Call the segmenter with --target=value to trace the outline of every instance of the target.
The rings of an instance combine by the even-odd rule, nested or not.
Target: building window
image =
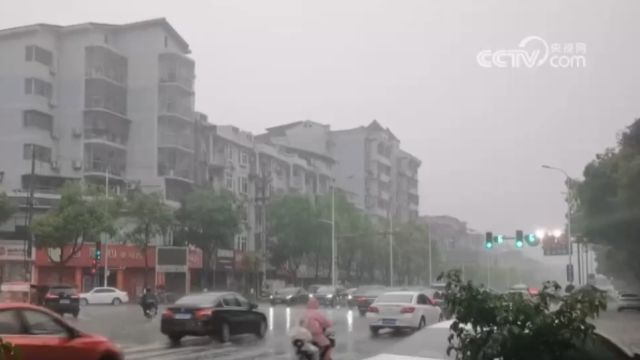
[[[240,151],[240,165],[247,165],[248,163],[248,154],[244,151]]]
[[[23,112],[23,123],[24,127],[34,127],[51,132],[53,131],[53,117],[50,115],[39,111],[33,110],[27,110]]]
[[[50,51],[35,45],[28,45],[25,50],[25,61],[33,61],[38,62],[46,66],[51,66],[53,63],[53,53]]]
[[[230,174],[226,174],[225,177],[225,186],[228,190],[233,191],[233,176]]]
[[[33,149],[35,149],[35,157],[37,161],[51,163],[52,155],[51,148],[39,145],[33,144],[24,144],[23,149],[23,158],[26,160],[31,160],[32,154]]]
[[[225,152],[227,156],[228,160],[233,161],[234,158],[233,149],[229,144],[225,145]]]
[[[243,194],[247,194],[248,192],[248,181],[247,177],[241,177],[239,178],[240,182],[240,190]]]
[[[25,78],[25,94],[32,94],[42,96],[49,99],[52,97],[52,83],[39,79],[35,78]]]

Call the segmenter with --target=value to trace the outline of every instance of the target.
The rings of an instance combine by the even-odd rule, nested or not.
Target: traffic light
[[[493,247],[493,236],[492,232],[486,232],[485,237],[485,248],[488,249],[492,249]]]
[[[502,244],[504,241],[504,236],[502,235],[496,235],[494,238],[494,242],[498,244]]]
[[[525,240],[529,246],[537,246],[539,242],[539,240],[535,234],[526,234],[525,236]]]
[[[96,274],[97,270],[97,260],[95,258],[93,259],[92,260],[91,273],[92,275]]]
[[[522,248],[524,245],[524,235],[522,230],[518,230],[517,229],[516,234],[515,244],[517,248]]]
[[[102,255],[101,248],[101,241],[98,241],[96,242],[95,255],[94,257],[97,262],[99,262],[101,259],[101,253]]]

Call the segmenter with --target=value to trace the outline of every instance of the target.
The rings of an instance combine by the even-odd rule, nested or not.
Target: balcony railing
[[[193,119],[193,112],[190,106],[186,104],[183,104],[175,102],[166,102],[160,104],[160,115],[177,115],[184,118],[191,120]]]
[[[110,80],[122,86],[126,86],[126,75],[115,70],[116,69],[111,69],[107,67],[99,67],[97,66],[90,69],[86,69],[85,76],[89,78],[105,78]]]
[[[126,145],[127,141],[125,137],[103,129],[84,129],[84,137],[86,140],[93,139],[98,139],[117,144],[122,145]]]
[[[106,174],[108,170],[110,176],[123,177],[125,173],[126,167],[123,165],[110,164],[103,162],[105,161],[93,160],[90,159],[85,161],[84,172],[102,173]]]
[[[191,91],[192,91],[194,82],[193,83],[193,79],[186,76],[180,76],[174,72],[170,72],[163,75],[160,79],[160,83],[167,84],[177,84]]]
[[[117,104],[120,102],[113,99],[95,96],[97,97],[91,97],[87,99],[86,107],[89,108],[105,109],[123,116],[126,116],[126,104]]]

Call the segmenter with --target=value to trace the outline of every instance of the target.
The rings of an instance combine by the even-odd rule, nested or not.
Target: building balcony
[[[161,103],[159,110],[159,117],[168,119],[169,120],[176,120],[189,123],[193,123],[194,119],[194,112],[190,106],[173,103]]]
[[[105,178],[108,176],[110,179],[123,181],[125,177],[125,171],[126,169],[124,165],[108,164],[102,161],[94,160],[87,160],[84,164],[84,177],[96,177]]]
[[[391,179],[390,175],[382,172],[381,171],[378,175],[378,177],[381,182],[388,183],[392,180]]]
[[[170,73],[165,74],[160,78],[159,82],[161,86],[172,87],[180,91],[185,92],[189,94],[194,94],[193,86],[194,84],[193,79],[186,76],[180,76],[172,72],[168,72]]]
[[[126,90],[127,85],[125,75],[120,75],[113,71],[100,67],[94,67],[85,71],[85,78],[88,79],[110,82],[108,83],[121,87]]]
[[[305,187],[305,183],[303,177],[299,176],[295,176],[291,178],[291,182],[290,185],[291,187],[296,189],[303,190]]]
[[[191,154],[194,154],[193,140],[188,140],[186,135],[180,136],[179,135],[160,132],[158,138],[158,148],[173,148],[177,150]]]
[[[126,138],[102,129],[84,129],[84,144],[101,144],[107,146],[114,147],[126,151]]]
[[[158,175],[168,179],[186,183],[193,184],[194,183],[191,172],[188,170],[184,170],[166,169],[159,167]]]
[[[116,117],[125,121],[130,122],[130,119],[126,115],[126,106],[118,106],[116,101],[110,101],[104,98],[96,97],[92,97],[94,98],[89,98],[85,105],[85,113],[90,112],[97,112],[107,114]]]

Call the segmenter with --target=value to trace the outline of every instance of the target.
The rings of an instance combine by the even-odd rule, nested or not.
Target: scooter
[[[307,329],[301,326],[291,329],[290,336],[297,360],[323,360],[324,353],[321,353],[321,349],[312,342],[312,335]],[[331,329],[325,329],[325,336],[329,339],[331,348],[335,348],[335,332]]]
[[[156,316],[158,312],[158,308],[156,303],[150,303],[143,311],[144,315],[147,319],[151,319]]]

